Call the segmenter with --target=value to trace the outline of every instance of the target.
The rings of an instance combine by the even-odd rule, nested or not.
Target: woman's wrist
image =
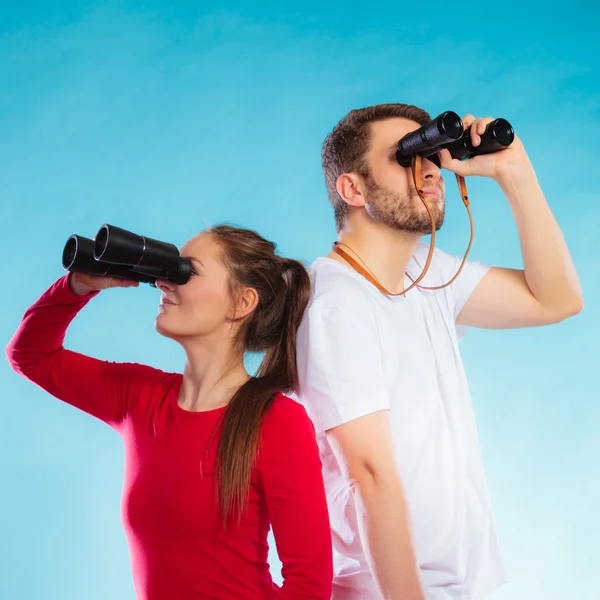
[[[71,290],[75,295],[80,296],[84,296],[89,295],[97,291],[96,289],[92,288],[80,279],[77,273],[71,272],[68,277],[68,284]]]

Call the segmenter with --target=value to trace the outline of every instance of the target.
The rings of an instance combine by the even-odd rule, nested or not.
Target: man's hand
[[[500,183],[507,178],[533,175],[533,168],[520,139],[515,135],[513,143],[508,147],[493,153],[476,156],[467,160],[452,159],[448,150],[441,150],[439,154],[441,167],[464,177],[471,176],[491,177]],[[469,113],[463,119],[465,130],[470,126],[470,133],[473,146],[477,147],[481,141],[480,135],[484,132],[488,124],[494,120],[492,117],[476,118]]]
[[[513,143],[505,149],[465,160],[452,159],[448,150],[439,151],[440,166],[462,176],[479,176],[493,178],[501,187],[514,214],[523,254],[524,270],[492,268],[479,284],[458,316],[458,323],[472,326],[499,329],[542,325],[559,322],[582,311],[583,303],[580,283],[563,236],[553,216],[542,191],[531,163],[519,138],[515,136]],[[476,148],[480,143],[480,136],[493,118],[476,119],[470,114],[463,118],[465,129],[471,126],[471,141]]]

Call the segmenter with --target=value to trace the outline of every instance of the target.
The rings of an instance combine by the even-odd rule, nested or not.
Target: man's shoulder
[[[311,297],[307,311],[313,312],[323,310],[346,310],[351,312],[358,311],[372,310],[372,291],[366,281],[357,273],[348,267],[332,259],[326,258],[319,258],[310,266],[311,290]]]
[[[433,252],[432,259],[425,277],[420,284],[424,287],[444,284],[454,273],[460,261],[458,258],[435,246]],[[430,244],[425,242],[419,242],[414,252],[408,267],[409,274],[414,278],[419,276],[425,267],[430,250]]]
[[[430,269],[435,271],[439,269],[444,270],[448,263],[454,263],[458,258],[443,250],[436,245],[434,248]],[[425,265],[430,249],[430,244],[422,241],[418,243],[412,257],[412,262],[422,269]]]

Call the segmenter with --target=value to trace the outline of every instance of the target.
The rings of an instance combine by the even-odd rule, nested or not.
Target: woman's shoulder
[[[294,437],[307,434],[315,436],[314,428],[310,419],[303,405],[282,393],[278,393],[266,414],[263,423],[263,436],[275,435],[279,437],[288,435]]]
[[[305,464],[310,458],[318,455],[318,448],[315,429],[303,405],[291,398],[279,393],[274,400],[263,420],[257,466],[260,471],[264,472],[277,473],[282,466],[294,463]],[[287,467],[283,470],[288,473]]]
[[[128,397],[143,400],[142,405],[147,408],[151,406],[164,401],[172,392],[180,387],[183,376],[181,373],[169,372],[153,366],[136,362],[107,362],[110,377],[120,388],[126,391]]]
[[[179,373],[165,371],[159,368],[146,364],[128,361],[119,362],[113,361],[106,361],[106,364],[116,371],[125,379],[137,380],[150,385],[156,385],[164,382],[168,384],[177,379],[183,376]]]
[[[268,413],[273,418],[285,419],[288,418],[302,418],[307,415],[306,411],[303,405],[296,400],[280,392],[275,397]]]

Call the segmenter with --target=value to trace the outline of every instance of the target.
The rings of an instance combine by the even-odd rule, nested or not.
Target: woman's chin
[[[171,338],[176,337],[174,333],[168,326],[164,321],[163,314],[159,314],[155,320],[155,330],[161,335],[165,337]]]

